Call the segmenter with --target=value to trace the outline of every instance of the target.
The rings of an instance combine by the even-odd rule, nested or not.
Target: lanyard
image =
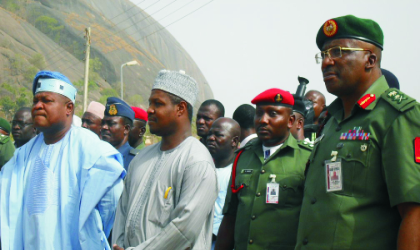
[[[235,188],[236,170],[237,164],[239,157],[244,150],[245,149],[243,149],[239,151],[235,159],[232,169],[232,182],[231,187],[232,193],[236,194],[237,193],[244,187],[244,184],[242,184],[237,188]]]

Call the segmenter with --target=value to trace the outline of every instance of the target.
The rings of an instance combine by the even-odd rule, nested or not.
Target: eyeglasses
[[[16,126],[16,125],[20,127],[21,128],[25,127],[26,126],[34,124],[32,123],[26,123],[19,121],[17,121],[13,120],[12,123],[12,127]]]
[[[368,51],[372,53],[372,51],[368,49],[356,48],[350,48],[338,46],[336,46],[320,52],[315,55],[316,62],[317,64],[321,64],[323,60],[324,60],[326,55],[328,55],[329,59],[333,59],[342,57],[342,51]]]

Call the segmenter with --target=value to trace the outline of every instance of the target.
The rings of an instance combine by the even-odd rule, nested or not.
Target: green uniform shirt
[[[265,161],[263,156],[262,143],[258,138],[248,143],[245,147],[245,151],[241,154],[237,166],[235,184],[238,188],[243,182],[244,186],[238,193],[233,194],[230,187],[232,179],[230,181],[224,208],[224,214],[236,214],[235,235],[235,249],[241,250],[248,249],[294,249],[296,241],[299,213],[303,196],[304,174],[306,164],[310,155],[310,147],[298,143],[292,135],[291,134],[281,147]],[[267,183],[271,181],[270,174],[276,174],[275,182],[279,183],[279,200],[278,204],[266,204],[266,195]]]
[[[11,140],[10,141],[10,137],[2,134],[0,134],[0,169],[12,158],[15,150],[15,148]]]
[[[139,150],[140,150],[144,148],[145,146],[145,144],[143,140],[142,143],[135,148]]]
[[[376,95],[376,100],[363,109],[357,103],[348,119],[342,119],[344,113],[341,100],[337,99],[328,107],[329,111],[332,116],[324,128],[322,140],[315,143],[307,172],[304,195],[300,217],[296,249],[314,249],[318,250],[329,249],[396,249],[396,244],[401,218],[397,209],[396,205],[406,202],[415,202],[420,203],[420,165],[415,162],[414,146],[413,142],[416,136],[420,136],[420,107],[418,103],[398,90],[389,88],[384,77],[380,77],[362,96],[361,101],[365,100],[365,94],[372,94]],[[326,193],[326,175],[325,160],[332,160],[331,151],[337,151],[342,161],[342,169],[343,187],[342,191]],[[343,140],[342,133],[346,133],[358,126],[366,133],[370,133],[368,140]]]

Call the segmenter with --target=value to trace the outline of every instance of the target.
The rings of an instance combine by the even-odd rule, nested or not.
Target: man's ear
[[[291,114],[289,118],[288,124],[288,128],[290,129],[292,128],[294,123],[296,119],[296,116],[293,114]]]
[[[124,127],[124,134],[125,136],[128,135],[131,129],[131,126],[129,124],[125,124]]]
[[[232,138],[232,144],[231,142],[232,148],[238,148],[239,144],[239,136],[236,136]]]
[[[370,70],[375,67],[378,59],[377,55],[373,52],[371,52],[368,56],[366,63],[366,66],[365,66],[367,70]]]
[[[139,138],[140,137],[144,136],[144,135],[146,131],[146,127],[144,127],[140,128]]]
[[[299,118],[297,121],[297,128],[299,129],[303,129],[304,127],[304,122],[303,118]]]
[[[178,105],[177,103],[177,113],[178,117],[180,117],[186,113],[188,113],[187,108],[187,103],[185,101],[181,101]]]
[[[66,106],[66,114],[67,116],[71,116],[73,115],[74,107],[74,103],[70,101],[65,104]]]

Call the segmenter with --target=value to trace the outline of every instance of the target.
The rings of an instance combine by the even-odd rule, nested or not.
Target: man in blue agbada
[[[23,146],[17,149],[13,157],[3,168],[0,174],[0,199],[1,249],[5,250],[14,249],[110,249],[106,239],[113,225],[116,207],[123,188],[122,180],[126,173],[122,165],[121,155],[109,144],[100,140],[97,136],[86,129],[72,126],[76,89],[65,76],[57,72],[41,71],[35,77],[33,84],[33,99],[32,114],[34,126],[42,132]]]

